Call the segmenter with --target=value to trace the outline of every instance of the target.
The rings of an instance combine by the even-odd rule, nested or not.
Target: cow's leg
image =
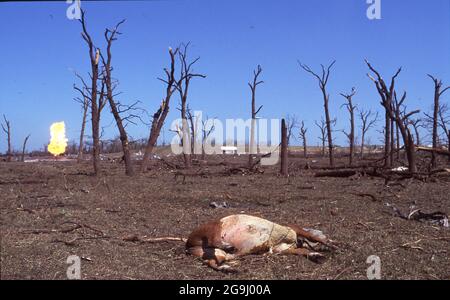
[[[237,272],[231,266],[223,263],[230,260],[235,259],[235,255],[229,254],[224,251],[224,250],[217,248],[208,247],[208,248],[200,246],[193,246],[195,247],[187,248],[187,252],[202,259],[205,264],[214,269],[219,271],[228,272]]]
[[[337,250],[337,247],[333,244],[334,242],[326,238],[326,236],[322,234],[318,234],[317,231],[313,230],[306,230],[297,225],[293,224],[289,224],[288,227],[292,228],[296,233],[297,237],[304,238],[312,242],[314,242],[322,244],[334,250]]]
[[[287,249],[284,249],[279,252],[278,253],[286,255],[298,255],[306,257],[308,259],[317,263],[322,263],[325,258],[326,257],[317,252],[313,252],[309,250],[304,248],[299,248],[291,247]]]

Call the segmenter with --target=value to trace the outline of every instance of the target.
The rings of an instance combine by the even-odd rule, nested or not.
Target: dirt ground
[[[399,218],[384,203],[391,203],[407,213],[412,204],[426,212],[440,211],[450,214],[449,177],[433,178],[425,182],[413,178],[385,185],[384,179],[365,176],[345,178],[314,178],[314,170],[305,169],[306,160],[302,158],[290,158],[290,178],[277,176],[278,167],[263,167],[264,173],[250,174],[226,174],[224,166],[196,166],[194,170],[202,170],[204,176],[187,176],[184,183],[181,175],[175,179],[174,171],[161,161],[152,161],[151,169],[148,173],[130,178],[124,175],[123,164],[110,162],[102,162],[103,174],[97,178],[90,175],[92,168],[88,161],[78,164],[74,162],[0,163],[1,279],[66,279],[67,261],[69,255],[81,256],[82,279],[365,279],[369,265],[366,261],[371,254],[381,258],[381,275],[383,279],[450,279],[450,232],[448,228]],[[247,256],[239,259],[238,274],[227,274],[215,271],[203,265],[201,261],[184,253],[184,244],[180,242],[144,243],[124,241],[123,237],[133,234],[143,237],[174,236],[186,237],[197,226],[203,222],[236,213],[245,213],[263,217],[279,223],[294,223],[321,230],[332,239],[340,243],[340,250],[326,253],[327,259],[323,264],[317,264],[301,257],[272,255]],[[229,208],[210,208],[212,201],[229,203]],[[326,159],[307,159],[311,166],[326,164]],[[228,156],[226,160],[236,163],[245,162],[248,158]],[[214,157],[212,161],[221,161],[224,157]],[[370,194],[375,197],[360,195]]]

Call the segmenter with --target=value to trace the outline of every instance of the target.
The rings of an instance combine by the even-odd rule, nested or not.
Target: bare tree
[[[325,122],[322,117],[319,124],[316,120],[315,123],[315,124],[320,130],[321,135],[319,138],[322,144],[322,154],[323,158],[325,155],[325,151],[326,135],[327,130],[326,127],[326,122]]]
[[[356,89],[353,87],[351,92],[348,94],[341,93],[341,95],[348,101],[344,105],[347,109],[350,115],[350,132],[348,133],[344,131],[344,133],[347,137],[349,141],[349,149],[350,147],[349,156],[349,165],[353,164],[354,149],[355,141],[355,112],[356,106],[353,104],[352,99],[353,97],[356,93]]]
[[[3,130],[7,136],[7,143],[8,147],[7,152],[7,162],[10,162],[12,159],[11,139],[11,128],[10,121],[6,119],[6,116],[4,115],[3,114],[4,124],[2,122],[1,125]]]
[[[255,141],[255,137],[256,139],[255,133],[256,121],[257,115],[262,108],[262,104],[257,110],[256,107],[256,92],[257,86],[265,82],[258,79],[261,74],[262,70],[261,66],[259,64],[256,70],[253,71],[253,81],[248,83],[249,88],[250,86],[251,92],[251,128],[249,146],[249,156],[248,165],[250,169],[253,165],[253,156],[256,152]]]
[[[197,154],[200,149],[196,148],[198,147],[198,138],[199,116],[192,112],[188,104],[187,109],[187,118],[189,122],[190,133],[190,137],[191,155],[193,155]]]
[[[320,76],[316,73],[311,70],[309,66],[304,65],[299,62],[300,67],[304,69],[307,72],[316,77],[319,83],[319,86],[322,92],[324,104],[325,118],[326,123],[328,144],[329,152],[329,156],[330,166],[334,166],[333,146],[332,129],[332,121],[330,116],[329,107],[329,95],[326,89],[330,74],[331,69],[336,61],[333,61],[326,69],[324,65],[321,65],[322,71]]]
[[[307,138],[306,134],[308,129],[305,126],[304,121],[301,122],[300,131],[300,137],[302,141],[303,146],[303,150],[304,158],[307,158]],[[324,138],[324,133],[323,136]]]
[[[448,114],[450,109],[448,108],[447,104],[441,104],[440,106],[438,116],[439,114],[439,124],[445,135],[447,139],[447,148],[449,152],[450,150],[450,117]],[[448,160],[450,163],[450,157],[449,155]]]
[[[178,135],[179,141],[179,145],[183,146],[183,133],[181,127],[180,128],[179,124],[175,124],[175,130],[171,129],[168,130],[172,132],[173,132]]]
[[[410,112],[406,112],[406,108],[403,104],[406,98],[406,91],[399,101],[397,98],[396,92],[394,91],[395,106],[390,106],[393,108],[389,112],[392,119],[394,119],[399,128],[400,133],[401,133],[405,148],[408,161],[408,166],[411,173],[417,172],[416,159],[416,149],[413,137],[408,126],[410,123],[410,117],[420,112],[420,110],[415,110]]]
[[[421,143],[420,138],[419,128],[424,126],[422,124],[422,119],[418,118],[415,119],[413,119],[409,120],[409,124],[412,125],[415,133],[415,141],[416,145],[420,146]]]
[[[432,124],[432,140],[433,148],[437,149],[438,135],[439,112],[440,104],[440,98],[443,94],[445,92],[449,89],[450,89],[450,86],[446,87],[442,90],[442,81],[436,78],[429,74],[428,73],[428,77],[429,77],[433,80],[434,84],[434,104]],[[436,153],[432,152],[431,164],[432,168],[436,168]]]
[[[180,108],[182,123],[182,130],[183,136],[182,140],[184,161],[185,161],[185,166],[187,169],[191,168],[191,158],[190,153],[191,151],[189,143],[190,142],[189,131],[189,127],[187,119],[187,107],[188,93],[191,79],[196,77],[205,78],[207,77],[201,74],[193,73],[192,66],[201,58],[199,57],[188,63],[188,48],[190,43],[180,46],[179,57],[181,65],[180,79],[176,83],[176,88],[180,94],[181,104],[181,110]]]
[[[359,116],[361,121],[361,147],[360,151],[361,159],[363,159],[364,153],[365,141],[365,137],[368,131],[375,125],[378,120],[378,111],[372,119],[373,114],[371,110],[360,110]]]
[[[25,157],[26,145],[28,140],[30,136],[30,134],[26,136],[23,143],[21,158],[21,162],[24,162],[25,161]]]
[[[128,136],[126,131],[124,121],[130,121],[132,117],[137,117],[134,115],[128,113],[135,108],[137,102],[130,106],[124,106],[115,100],[114,90],[117,86],[117,82],[113,82],[112,75],[112,65],[111,67],[112,55],[111,48],[113,41],[117,40],[117,36],[121,34],[118,30],[120,25],[126,21],[122,20],[112,29],[106,29],[104,35],[107,45],[106,53],[107,55],[106,60],[103,55],[101,55],[104,71],[104,76],[103,76],[106,87],[106,98],[107,98],[119,132],[120,140],[122,145],[123,157],[125,164],[125,173],[129,176],[133,176],[134,172],[129,145]],[[128,114],[123,118],[122,114]]]
[[[78,97],[74,99],[77,102],[81,104],[82,110],[82,120],[80,134],[78,149],[78,151],[77,162],[81,162],[83,158],[84,141],[85,129],[86,121],[87,117],[87,113],[89,106],[89,100],[87,96],[83,96],[82,99]],[[89,93],[84,89],[84,94],[86,95]]]
[[[205,150],[205,144],[210,135],[214,132],[215,128],[215,125],[214,120],[208,127],[208,122],[203,120],[202,121],[202,158],[204,161],[206,153]],[[208,117],[205,118],[208,120]]]
[[[391,79],[390,86],[388,87],[378,71],[375,70],[370,63],[366,59],[365,61],[371,71],[376,75],[377,79],[374,78],[369,74],[366,75],[374,82],[381,99],[381,103],[385,110],[385,127],[384,132],[385,136],[384,143],[385,141],[384,154],[384,167],[391,167],[392,158],[391,153],[393,149],[391,149],[391,126],[392,126],[390,113],[393,109],[393,100],[395,89],[395,80],[401,71],[400,67]]]
[[[294,113],[294,115],[287,115],[285,121],[286,119],[287,135],[287,139],[288,147],[291,143],[291,138],[294,137],[294,132],[295,128],[297,128],[299,122],[297,117]]]
[[[159,136],[164,123],[169,111],[170,105],[170,101],[173,94],[176,89],[175,70],[175,57],[180,49],[176,48],[174,52],[171,47],[169,48],[170,62],[170,70],[164,69],[164,71],[166,74],[166,78],[157,78],[166,84],[166,94],[159,108],[155,113],[153,117],[150,133],[144,155],[142,160],[141,171],[144,172],[147,170],[148,161],[151,154]]]
[[[91,110],[92,134],[93,161],[94,173],[97,177],[100,171],[100,140],[99,136],[101,111],[106,103],[106,99],[104,97],[104,90],[103,80],[99,81],[102,82],[102,88],[99,96],[98,91],[97,84],[99,80],[99,68],[98,66],[100,54],[100,49],[95,47],[92,39],[87,30],[85,19],[85,14],[84,10],[81,10],[81,19],[79,20],[82,26],[82,38],[84,39],[88,46],[91,68],[90,76],[91,82],[89,87],[79,75],[79,77],[89,95],[84,93],[82,89],[75,87],[83,96],[89,98]]]

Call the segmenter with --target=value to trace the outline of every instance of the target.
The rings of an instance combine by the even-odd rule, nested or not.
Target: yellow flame
[[[53,123],[50,127],[50,131],[51,137],[50,142],[48,146],[48,151],[52,154],[56,156],[60,154],[64,153],[67,146],[67,139],[65,136],[65,123],[63,122],[55,122],[57,123]]]

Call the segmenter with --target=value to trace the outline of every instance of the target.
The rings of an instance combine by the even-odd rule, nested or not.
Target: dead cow
[[[320,231],[302,228],[296,225],[291,225],[283,226],[258,217],[242,214],[226,216],[219,220],[210,222],[202,225],[193,231],[190,235],[186,243],[186,249],[187,253],[202,258],[206,264],[216,270],[225,271],[233,271],[233,267],[224,263],[227,261],[231,261],[241,256],[251,254],[275,253],[280,254],[291,254],[304,256],[318,263],[325,257],[316,251],[315,245],[323,245],[328,248],[336,249],[331,240],[328,240]]]

